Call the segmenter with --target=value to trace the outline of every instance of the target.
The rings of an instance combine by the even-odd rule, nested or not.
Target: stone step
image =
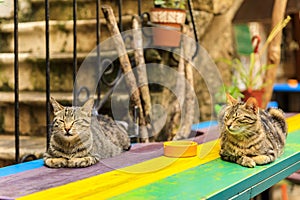
[[[19,52],[24,52],[38,54],[45,54],[46,49],[45,44],[45,21],[36,21],[34,22],[27,22],[19,23],[18,32],[19,40],[18,42]],[[63,21],[58,21],[52,20],[49,21],[50,41],[50,53],[56,53],[73,52],[73,20]],[[89,52],[93,50],[96,46],[96,20],[77,20],[77,52]],[[8,53],[14,51],[14,26],[13,22],[8,24],[0,24],[0,53]],[[100,42],[106,40],[110,35],[105,24],[105,20],[101,18],[101,25]],[[131,29],[131,20],[132,16],[128,15],[123,17],[124,29],[125,30]],[[105,45],[105,49],[101,49],[107,51],[108,51],[113,49],[115,45]]]
[[[46,73],[45,69],[46,63],[44,54],[26,53],[19,53],[19,88],[22,91],[46,91]],[[70,53],[52,53],[50,56],[50,85],[51,91],[57,92],[66,91],[68,92],[73,91],[73,53],[69,52]],[[13,91],[14,85],[14,53],[0,53],[0,91]],[[85,60],[87,57],[95,64],[96,62],[94,58],[96,59],[96,53],[89,53],[77,52],[77,69],[80,69],[81,65],[85,61],[84,66],[90,61]],[[117,52],[113,50],[113,51],[101,51],[101,58],[111,58],[111,60],[117,59]]]
[[[46,137],[21,136],[20,137],[20,159],[24,158],[29,155],[33,155],[37,158],[42,158],[43,153],[46,151]],[[6,135],[0,134],[0,167],[9,166],[7,165],[15,164],[15,136],[11,135]]]
[[[34,54],[30,53],[19,53],[19,90],[36,91],[46,91],[46,78],[45,59],[39,55]],[[73,70],[72,61],[70,58],[71,54],[67,55],[63,55],[61,54],[52,60],[50,64],[50,77],[51,75],[50,87],[52,91],[72,91],[73,87],[73,77],[72,72]],[[14,91],[14,53],[0,53],[0,91]]]
[[[30,104],[39,105],[44,105],[46,101],[46,96],[45,92],[24,92],[24,91],[19,93],[19,102],[22,104]],[[73,94],[71,92],[67,93],[59,92],[51,92],[50,95],[54,97],[57,100],[61,102],[65,102],[66,103],[71,104],[73,98]],[[7,104],[14,104],[15,99],[14,96],[14,92],[8,92],[0,91],[0,105]]]
[[[20,133],[21,135],[40,136],[45,136],[46,134],[46,92],[19,92],[19,105]],[[15,103],[14,92],[0,92],[0,133],[2,132],[12,134],[15,132],[14,122],[15,120],[14,113],[15,107]],[[73,96],[71,92],[65,93],[51,92],[50,96],[52,96],[60,102],[65,105],[72,105]]]
[[[30,21],[41,21],[45,19],[45,0],[29,0],[25,1],[19,1],[19,22]],[[73,18],[73,0],[49,0],[50,16],[50,20],[69,20]],[[96,0],[77,0],[77,19],[95,19],[96,15]],[[9,19],[13,19],[13,1],[9,0],[4,0],[4,6],[0,6],[0,18]],[[138,4],[136,0],[126,0],[126,4],[123,0],[122,9],[122,14],[125,15],[129,14],[130,15],[138,13]],[[111,5],[113,9],[116,17],[118,14],[118,6],[117,1],[101,0],[101,5],[107,4]],[[142,12],[149,11],[152,6],[153,8],[153,1],[143,1],[141,5]],[[100,17],[103,18],[103,16],[100,7]]]

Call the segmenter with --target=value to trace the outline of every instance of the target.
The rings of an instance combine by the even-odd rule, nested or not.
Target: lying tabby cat
[[[94,101],[91,99],[86,102],[82,107],[64,107],[58,103],[55,99],[51,98],[51,102],[54,112],[53,124],[49,148],[44,155],[44,162],[46,166],[55,168],[64,167],[86,167],[95,164],[101,159],[118,155],[124,150],[128,150],[130,147],[130,140],[125,131],[124,131],[111,119],[102,115],[94,116],[91,114]]]
[[[263,165],[272,162],[283,153],[287,134],[287,127],[283,112],[279,109],[271,108],[266,111],[258,108],[257,103],[255,98],[249,98],[245,103],[239,102],[228,94],[227,97],[228,105],[222,109],[219,115],[219,122],[221,133],[220,139],[221,145],[220,155],[223,160],[234,162],[246,167],[254,167],[257,165]]]

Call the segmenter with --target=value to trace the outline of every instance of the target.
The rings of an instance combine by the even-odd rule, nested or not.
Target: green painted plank
[[[283,155],[273,163],[266,165],[253,168],[248,168],[242,167],[236,164],[223,161],[221,159],[217,159],[203,165],[195,167],[148,185],[112,198],[113,199],[138,199],[142,198],[147,199],[199,199],[203,198],[218,199],[226,199],[234,196],[237,198],[240,196],[236,193],[240,191],[242,196],[253,195],[262,189],[266,189],[277,181],[282,179],[287,175],[300,168],[300,164],[299,164],[281,174],[282,170],[287,169],[292,165],[296,163],[300,160],[300,143],[294,143],[300,140],[300,131],[288,135],[287,146]],[[275,172],[278,175],[268,181],[263,181],[273,176]],[[260,185],[260,188],[255,188],[254,185]],[[254,187],[253,192],[247,189]]]

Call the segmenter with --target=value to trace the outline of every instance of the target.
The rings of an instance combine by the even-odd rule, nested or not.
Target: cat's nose
[[[65,127],[66,134],[67,133],[69,133],[70,129],[71,128]]]

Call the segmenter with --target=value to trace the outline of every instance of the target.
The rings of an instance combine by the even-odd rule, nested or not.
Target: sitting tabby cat
[[[55,168],[64,167],[86,167],[95,164],[101,159],[118,155],[124,150],[128,150],[130,147],[130,140],[125,131],[120,128],[113,120],[108,117],[100,115],[95,117],[91,114],[94,101],[91,99],[86,102],[82,107],[65,107],[59,104],[55,99],[51,98],[51,102],[54,112],[54,116],[52,129],[49,148],[44,155],[44,162],[46,166]]]
[[[220,155],[223,160],[234,162],[246,167],[254,167],[257,165],[263,165],[272,162],[283,153],[287,134],[287,126],[283,112],[279,109],[271,108],[267,110],[259,109],[255,98],[251,97],[245,103],[239,102],[228,94],[227,97],[228,104],[221,111],[219,115],[219,123],[221,131],[220,141],[221,145]]]

